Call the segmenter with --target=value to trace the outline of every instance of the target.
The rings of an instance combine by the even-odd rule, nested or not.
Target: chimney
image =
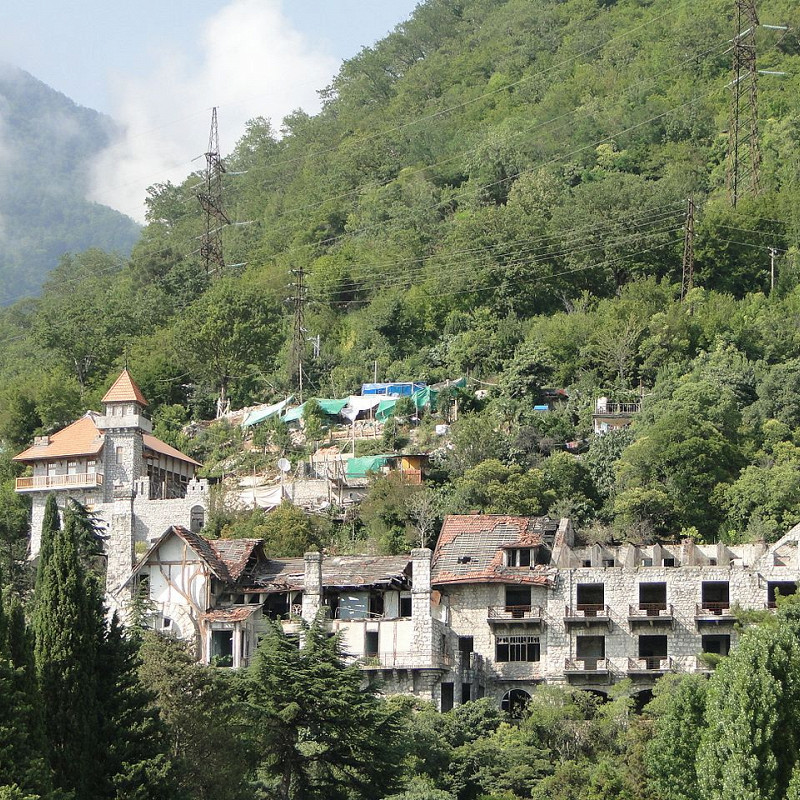
[[[305,552],[304,557],[304,589],[302,599],[302,617],[306,622],[311,623],[315,620],[322,606],[322,554],[318,552]]]

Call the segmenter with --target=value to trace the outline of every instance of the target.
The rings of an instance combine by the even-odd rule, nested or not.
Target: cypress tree
[[[154,703],[155,693],[145,689],[138,676],[140,662],[137,639],[128,637],[114,614],[100,645],[97,666],[98,705],[103,746],[100,756],[101,781],[97,796],[114,800],[169,800],[176,796],[176,779],[172,763],[166,754],[169,747],[166,728]]]
[[[2,612],[4,604],[0,603],[0,616],[4,632],[3,641],[0,645],[0,785],[16,784],[21,791],[47,794],[51,790],[50,778],[44,752],[39,701],[28,638],[21,606],[16,598],[11,602],[8,616]]]
[[[60,515],[55,493],[51,492],[48,496],[46,501],[42,524],[37,575],[37,585],[41,578],[43,567],[48,562],[52,548],[52,542],[56,532],[61,528]]]
[[[98,636],[102,623],[93,599],[96,595],[87,579],[79,559],[76,524],[73,514],[67,511],[63,529],[56,530],[40,561],[34,617],[35,663],[45,717],[48,755],[56,787],[74,791],[78,797],[90,797],[97,782],[97,749],[99,741],[96,683]]]

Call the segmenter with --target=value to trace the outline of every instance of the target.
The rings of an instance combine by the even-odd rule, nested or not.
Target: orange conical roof
[[[127,368],[125,368],[102,399],[101,403],[128,402],[135,402],[143,406],[149,405],[143,394],[128,372]]]

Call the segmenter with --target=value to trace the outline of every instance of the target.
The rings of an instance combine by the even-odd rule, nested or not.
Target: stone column
[[[134,543],[134,519],[133,508],[134,494],[129,488],[120,488],[114,492],[113,509],[105,547],[107,555],[106,598],[111,611],[122,610],[132,596],[130,584],[123,589],[123,585],[131,573],[135,558]]]
[[[306,622],[311,623],[316,619],[322,605],[322,554],[318,552],[306,552],[304,556],[304,589],[302,599],[302,617]]]
[[[432,666],[435,653],[439,651],[439,643],[435,641],[435,637],[431,606],[431,563],[432,553],[430,549],[424,548],[412,549],[412,593],[413,649],[415,665],[424,666]]]

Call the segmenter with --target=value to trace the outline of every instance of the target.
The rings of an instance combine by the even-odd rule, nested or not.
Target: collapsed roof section
[[[543,547],[550,550],[569,541],[569,519],[555,520],[545,517],[532,517],[497,515],[449,515],[445,520],[432,560],[432,585],[470,583],[489,583],[551,585],[554,579],[554,568],[542,564],[524,568],[507,566],[504,550],[512,548],[532,548]]]

